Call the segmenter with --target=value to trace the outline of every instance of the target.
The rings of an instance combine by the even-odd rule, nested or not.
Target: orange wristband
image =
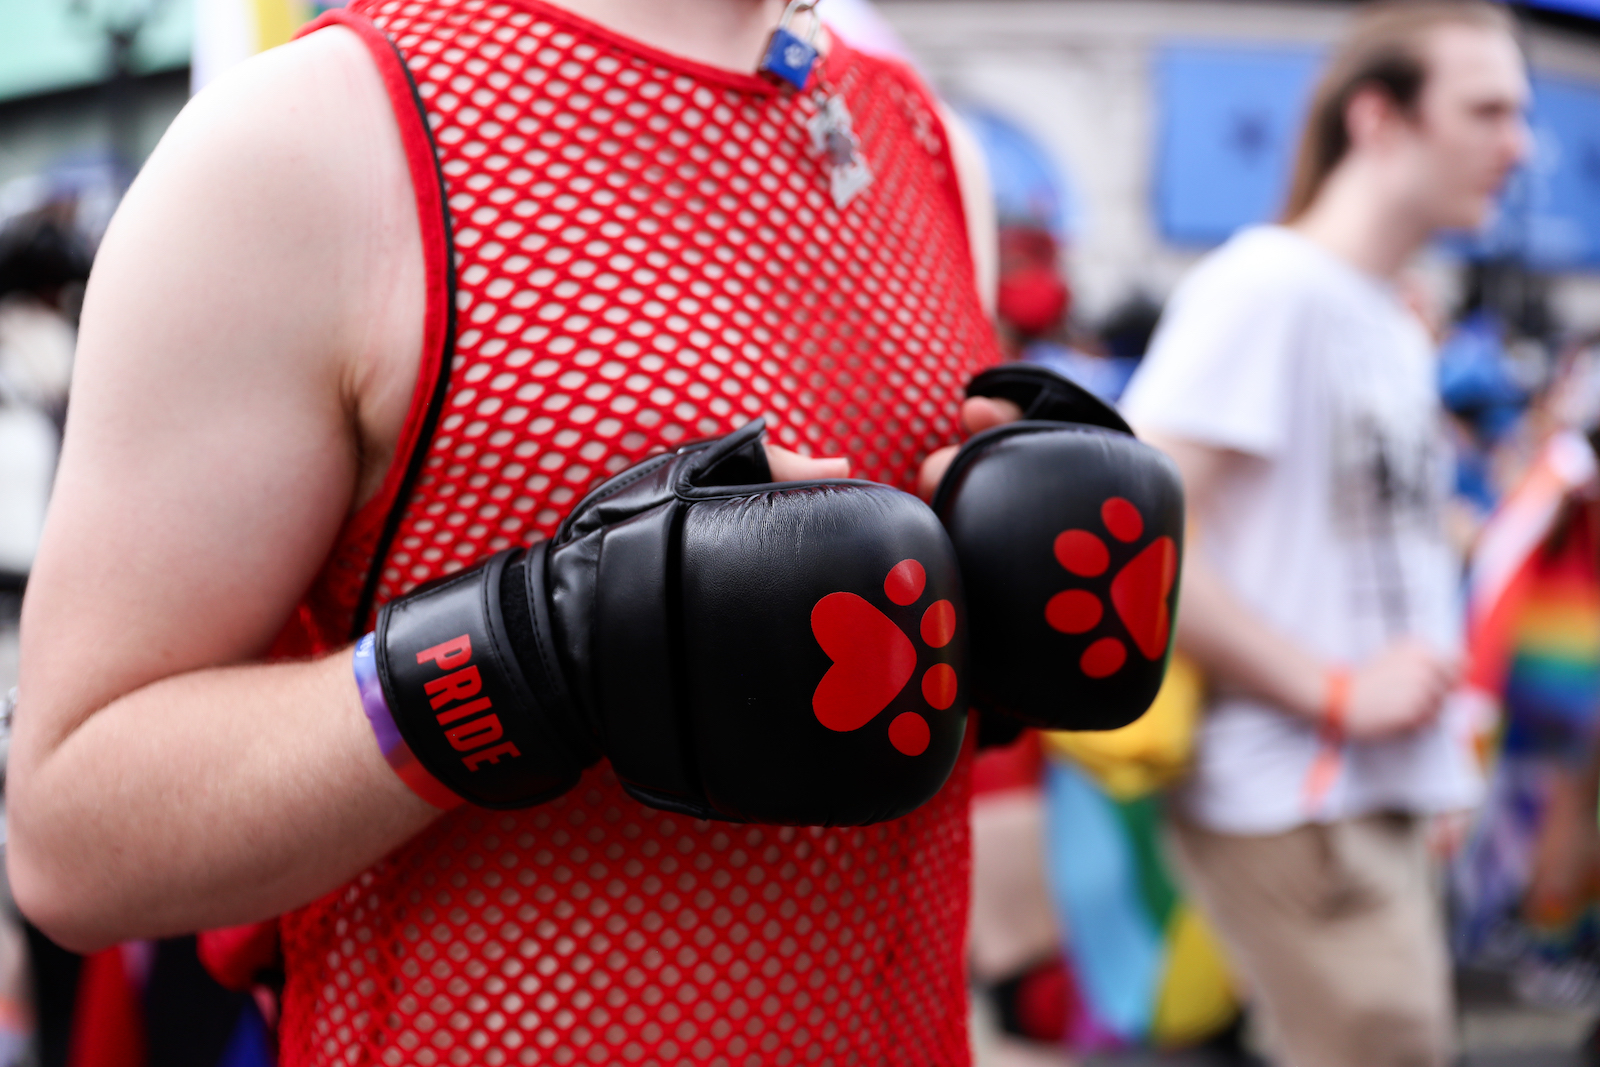
[[[1335,736],[1342,735],[1351,685],[1351,675],[1348,669],[1340,667],[1328,669],[1325,678],[1323,699],[1321,709],[1321,721],[1324,732]]]
[[[1314,813],[1321,811],[1324,802],[1340,773],[1342,761],[1342,739],[1352,676],[1347,668],[1335,667],[1326,671],[1319,727],[1320,742],[1305,781],[1305,804],[1307,812]]]

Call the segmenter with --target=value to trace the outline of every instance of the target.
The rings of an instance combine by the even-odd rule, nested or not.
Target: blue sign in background
[[[1208,246],[1224,240],[1240,227],[1276,218],[1284,204],[1300,127],[1322,56],[1314,50],[1172,45],[1158,51],[1156,77],[1160,112],[1154,194],[1159,225],[1165,237],[1177,244]],[[1450,242],[1467,255],[1512,255],[1542,269],[1600,268],[1600,85],[1542,75],[1533,77],[1534,101],[1529,119],[1534,141],[1534,153],[1506,190],[1497,219],[1484,235]]]
[[[1155,191],[1157,220],[1164,235],[1174,243],[1208,246],[1222,241],[1242,225],[1275,218],[1282,206],[1301,120],[1321,58],[1320,51],[1173,44],[1157,51],[1156,78],[1160,115]]]
[[[1594,18],[1600,18],[1600,0],[1530,0],[1528,6],[1537,7]]]
[[[1534,104],[1529,118],[1534,144],[1532,156],[1506,193],[1500,218],[1482,243],[1486,250],[1519,255],[1533,265],[1553,269],[1600,266],[1600,86],[1546,76],[1533,78]]]
[[[979,142],[988,166],[1000,225],[1030,225],[1042,227],[1059,239],[1070,239],[1079,229],[1078,203],[1071,187],[1046,150],[1022,125],[988,107],[970,104],[957,104],[957,110]]]

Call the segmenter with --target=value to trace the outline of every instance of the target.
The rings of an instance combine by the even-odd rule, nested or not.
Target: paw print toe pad
[[[1070,635],[1088,634],[1105,620],[1107,599],[1139,652],[1150,661],[1161,659],[1169,642],[1171,622],[1169,595],[1176,581],[1178,554],[1174,538],[1161,535],[1150,542],[1115,572],[1104,597],[1086,589],[1070,589],[1054,594],[1045,606],[1045,621],[1055,631]],[[1110,553],[1105,540],[1088,530],[1069,529],[1056,536],[1052,547],[1056,560],[1071,574],[1086,578],[1100,577],[1110,568]],[[1094,640],[1080,656],[1079,667],[1086,676],[1097,679],[1109,677],[1124,667],[1130,653],[1123,640],[1108,636]],[[1112,539],[1129,545],[1145,534],[1145,520],[1136,506],[1124,498],[1112,497],[1103,502],[1099,516]]]
[[[1084,674],[1096,679],[1108,677],[1122,668],[1127,658],[1126,648],[1121,641],[1115,638],[1107,637],[1094,641],[1081,657],[1080,666]]]
[[[887,597],[894,603],[901,606],[907,606],[915,602],[923,593],[926,582],[925,570],[917,560],[907,559],[894,566],[885,579],[884,590]]]
[[[954,606],[950,600],[940,600],[931,605],[923,615],[920,626],[920,633],[925,643],[931,648],[943,648],[953,639],[956,627],[956,615]]]
[[[1096,535],[1085,530],[1075,529],[1058,534],[1054,542],[1054,553],[1057,560],[1067,571],[1081,577],[1095,577],[1103,574],[1109,565],[1109,553],[1103,541]]]
[[[888,731],[891,744],[900,752],[909,756],[921,755],[928,747],[930,740],[930,729],[924,718],[913,712],[906,712],[897,716],[891,723]]]
[[[1127,500],[1119,497],[1114,497],[1105,501],[1101,508],[1101,517],[1108,531],[1121,542],[1130,543],[1136,540],[1142,535],[1144,528],[1143,518],[1136,506]]]
[[[945,710],[953,703],[957,694],[957,675],[954,669],[947,664],[935,664],[925,672],[922,682],[922,690],[924,698],[930,706],[938,710]]]
[[[1046,605],[1046,618],[1049,625],[1060,632],[1070,634],[1086,633],[1099,624],[1104,612],[1101,600],[1092,592],[1075,589],[1056,593]]]

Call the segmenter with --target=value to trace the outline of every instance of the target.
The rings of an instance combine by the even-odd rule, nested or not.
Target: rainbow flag
[[[1506,497],[1487,522],[1472,553],[1467,579],[1468,627],[1467,685],[1496,699],[1503,690],[1512,658],[1512,647],[1527,591],[1540,565],[1540,549],[1553,532],[1574,494],[1597,479],[1597,464],[1593,448],[1581,434],[1565,430],[1552,436],[1516,487]]]
[[[1487,710],[1482,749],[1492,769],[1488,799],[1450,872],[1452,938],[1458,959],[1513,974],[1515,987],[1531,1000],[1565,1003],[1600,1002],[1600,867],[1592,774],[1600,738],[1600,534],[1594,497],[1600,474],[1589,442],[1573,432],[1555,435],[1518,486],[1488,522],[1469,573],[1469,656],[1467,678]]]
[[[1119,730],[1095,733],[1052,732],[1041,735],[1045,753],[1046,867],[1052,897],[1066,932],[1066,953],[1079,995],[1080,1011],[1067,1042],[1080,1050],[1146,1046],[1169,1048],[1200,1043],[1230,1025],[1238,1015],[1240,1001],[1220,944],[1196,908],[1183,897],[1164,853],[1161,789],[1182,775],[1190,755],[1203,696],[1202,678],[1193,666],[1177,655],[1154,705],[1138,721]]]
[[[1506,715],[1501,752],[1569,758],[1587,750],[1600,704],[1600,584],[1596,572],[1596,535],[1586,507],[1574,508],[1524,589],[1520,610],[1512,624],[1509,659],[1504,672],[1503,701]]]

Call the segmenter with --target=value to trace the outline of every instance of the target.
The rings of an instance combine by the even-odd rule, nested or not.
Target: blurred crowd
[[[972,962],[975,982],[1006,1041],[1063,1046],[1082,1055],[1129,1048],[1191,1048],[1203,1063],[1437,1063],[1454,1057],[1443,950],[1460,985],[1489,984],[1520,1003],[1580,1010],[1596,1005],[1597,782],[1600,778],[1600,548],[1596,448],[1600,446],[1600,338],[1562,332],[1536,276],[1513,258],[1468,262],[1449,305],[1417,274],[1384,261],[1384,240],[1359,237],[1388,178],[1328,176],[1308,186],[1304,168],[1318,157],[1318,104],[1357,132],[1326,158],[1361,154],[1357,97],[1364,79],[1405,103],[1393,73],[1370,66],[1380,26],[1345,43],[1320,82],[1283,228],[1243,233],[1199,265],[1163,311],[1140,292],[1093,329],[1073,318],[1060,228],[997,166],[1002,258],[1000,325],[1013,356],[1047,365],[1114,402],[1178,458],[1191,487],[1190,568],[1199,550],[1242,605],[1272,622],[1248,633],[1325,683],[1304,708],[1277,678],[1195,629],[1195,616],[1224,629],[1242,624],[1191,578],[1168,685],[1143,720],[1112,734],[1044,734],[980,758]],[[1366,732],[1350,720],[1353,684],[1410,654],[1436,689],[1410,723]],[[1426,402],[1384,429],[1380,408],[1404,405],[1405,328],[1373,325],[1399,310],[1426,340]],[[1426,464],[1406,452],[1403,421],[1432,425],[1431,402],[1441,406],[1446,485],[1433,494]],[[1271,486],[1263,464],[1316,484],[1333,468],[1333,512],[1303,521],[1291,486]],[[1430,728],[1468,755],[1465,770],[1417,755]],[[1441,551],[1405,542],[1406,527],[1435,522]],[[1364,406],[1350,373],[1380,382],[1384,400]],[[1376,557],[1371,567],[1337,558],[1352,543]],[[1459,561],[1445,582],[1422,577],[1443,558]],[[1139,371],[1160,320],[1159,363]],[[1300,574],[1309,567],[1339,576],[1325,589]],[[1304,764],[1285,774],[1283,752],[1301,744]],[[991,145],[1006,135],[980,116],[975,126]],[[1600,1063],[1593,1032],[1573,1055]],[[1501,166],[1523,153],[1510,126]],[[1319,377],[1329,350],[1347,373]],[[1395,670],[1387,682],[1400,691],[1417,678]],[[1433,194],[1448,201],[1452,183],[1433,177]],[[1317,424],[1309,439],[1278,421]],[[999,144],[990,161],[1015,158],[1014,144]],[[1369,421],[1339,422],[1338,411],[1353,408]],[[1317,523],[1337,531],[1332,550]]]
[[[1401,883],[1423,864],[1420,882],[1395,891],[1402,923],[1434,924],[1456,974],[1491,975],[1524,1002],[1600,1009],[1600,337],[1566,333],[1527,267],[1510,258],[1467,262],[1448,302],[1406,273],[1364,295],[1361,314],[1410,316],[1372,328],[1428,343],[1427,395],[1386,416],[1404,422],[1439,405],[1449,452],[1435,514],[1427,462],[1414,472],[1389,426],[1359,458],[1386,521],[1418,524],[1414,545],[1399,536],[1390,574],[1348,594],[1374,603],[1371,634],[1361,608],[1317,656],[1345,665],[1316,674],[1303,716],[1213,645],[1184,631],[1158,702],[1137,724],[1105,734],[1036,733],[980,757],[976,784],[970,974],[990,1056],[1033,1047],[1071,1056],[1143,1049],[1193,1049],[1219,1063],[1247,1064],[1294,1042],[1296,996],[1342,1019],[1332,1002],[1356,986],[1401,989],[1437,982],[1426,943],[1416,949],[1417,969],[1350,949],[1330,977],[1313,975],[1330,915],[1356,914],[1393,866]],[[1203,287],[1229,260],[1205,259],[1164,308],[1155,292],[1134,291],[1092,322],[1073,310],[1073,249],[1053,199],[1004,119],[975,110],[965,114],[990,160],[1000,224],[998,324],[1008,356],[1049,367],[1127,411],[1137,429],[1196,446],[1219,465],[1190,498],[1202,524],[1188,551],[1216,553],[1218,582],[1227,587],[1229,545],[1253,546],[1252,515],[1274,524],[1257,466],[1305,461],[1296,484],[1343,478],[1335,458],[1299,456],[1295,423],[1340,387],[1300,381],[1294,411],[1244,411],[1242,376],[1300,356],[1288,331],[1265,337],[1226,321]],[[119,949],[86,964],[28,930],[8,901],[0,922],[0,1064],[266,1063],[271,1006],[209,984],[188,941]],[[66,199],[38,203],[0,223],[0,683],[14,675],[16,616],[41,527],[67,406],[76,317],[92,258],[92,239]],[[1382,742],[1437,727],[1470,758],[1475,787],[1462,786],[1414,752],[1362,762],[1358,724],[1346,718],[1362,698],[1360,665],[1441,624],[1459,631],[1383,676],[1400,688],[1433,669],[1447,691]],[[1319,897],[1318,929],[1286,923],[1273,944],[1253,943],[1217,896],[1240,892],[1228,877],[1328,876],[1333,869],[1231,850],[1238,840],[1288,839],[1307,826],[1327,833],[1307,846],[1350,860],[1342,898]],[[1306,811],[1279,819],[1267,792],[1217,787],[1204,774],[1255,777],[1248,752],[1230,751],[1226,770],[1202,762],[1243,735],[1265,708],[1294,723],[1289,740],[1252,742],[1305,751]],[[1275,227],[1239,236],[1215,256],[1259,255],[1272,262],[1253,283],[1271,299],[1268,273],[1302,271],[1313,296],[1354,281],[1290,231]],[[1346,120],[1364,85],[1396,112],[1370,121],[1407,121],[1405,91],[1364,67],[1354,76],[1335,65],[1331,112]],[[1442,584],[1451,603],[1419,609],[1439,584],[1428,570],[1446,552],[1456,562]],[[1315,227],[1322,188],[1286,219],[1302,235]],[[1423,1034],[1415,1063],[1442,1062],[1451,1039]],[[1185,375],[1224,356],[1239,364],[1192,389]],[[1392,780],[1412,772],[1438,786],[1425,797]],[[1270,308],[1243,306],[1237,315],[1275,329]],[[1241,249],[1239,242],[1302,241],[1309,247]],[[1227,612],[1185,587],[1191,610]],[[1355,511],[1365,488],[1333,487]],[[1423,1017],[1450,1003],[1444,992],[1415,1011]],[[1275,343],[1288,352],[1253,357],[1250,346]],[[1306,968],[1280,963],[1279,952],[1312,960]],[[1592,1037],[1585,1062],[1600,1063],[1600,1037]],[[136,1033],[140,1059],[121,1058]],[[1305,1056],[1285,1063],[1351,1063]],[[1274,428],[1251,437],[1252,417]],[[1440,546],[1422,526],[1437,519]]]

